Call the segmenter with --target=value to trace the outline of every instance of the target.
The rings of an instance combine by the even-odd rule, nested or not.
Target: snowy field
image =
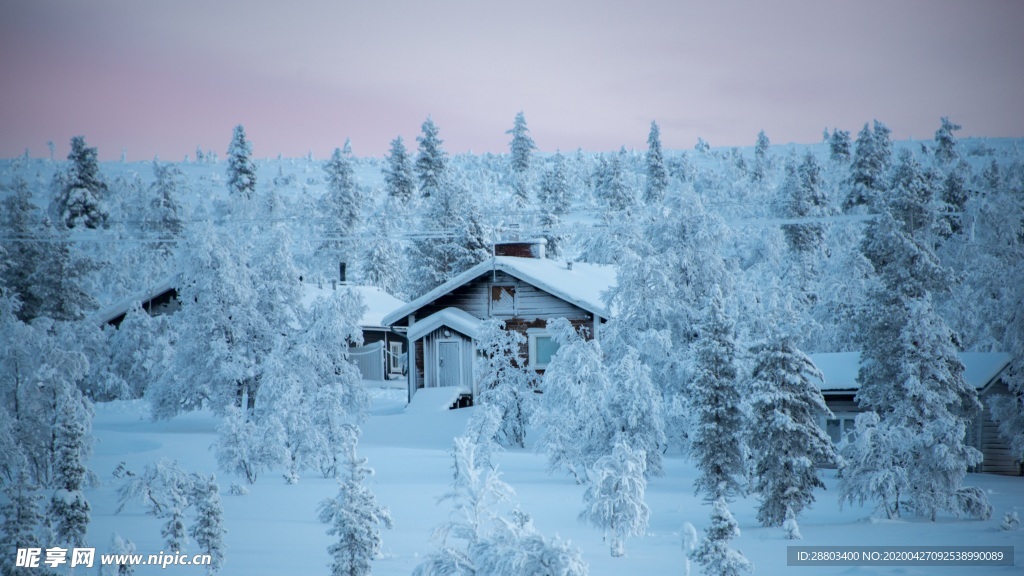
[[[335,482],[310,473],[296,485],[286,485],[280,473],[261,476],[245,497],[227,494],[231,483],[245,480],[218,472],[212,449],[219,419],[208,412],[186,414],[169,421],[151,422],[144,401],[121,401],[97,405],[94,428],[97,444],[89,466],[99,477],[99,485],[85,493],[93,508],[88,541],[102,551],[114,532],[134,541],[139,554],[156,554],[162,549],[161,520],[145,514],[142,504],[132,503],[116,516],[118,479],[111,474],[121,461],[135,471],[162,458],[176,459],[187,472],[218,473],[225,512],[227,554],[223,575],[327,574],[329,537],[316,517],[317,503],[338,493]],[[988,575],[1019,574],[1024,566],[1024,530],[999,531],[999,522],[1006,511],[1024,512],[1024,479],[972,473],[965,483],[985,488],[996,513],[991,521],[974,521],[941,515],[935,523],[912,517],[893,521],[872,519],[870,508],[838,508],[835,470],[824,470],[822,474],[829,491],[817,493],[818,502],[800,518],[803,541],[785,540],[780,528],[762,528],[755,519],[757,500],[749,497],[730,506],[743,532],[733,544],[755,564],[755,574],[981,574]],[[436,504],[436,499],[448,489],[451,478],[451,439],[460,434],[474,409],[405,412],[404,390],[373,389],[374,406],[357,449],[377,474],[367,482],[381,503],[391,508],[395,528],[384,531],[384,557],[374,562],[374,575],[407,575],[432,549],[431,530],[449,516],[449,503]],[[702,531],[711,510],[693,494],[694,469],[686,458],[670,454],[665,461],[666,475],[651,480],[646,495],[652,514],[647,536],[628,540],[626,557],[612,559],[599,531],[577,522],[584,488],[561,474],[547,475],[545,456],[530,449],[504,452],[496,459],[503,478],[517,491],[514,500],[533,517],[535,528],[548,537],[556,535],[580,548],[594,575],[683,574],[685,561],[681,546],[680,526],[689,521]],[[1016,546],[1015,566],[981,568],[891,567],[786,567],[786,548],[790,545],[963,545]],[[200,574],[200,569],[173,565],[164,570],[140,567],[138,574]]]

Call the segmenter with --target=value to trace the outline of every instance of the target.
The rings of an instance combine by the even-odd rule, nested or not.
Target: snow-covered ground
[[[1003,531],[998,528],[1004,512],[1015,510],[1024,514],[1024,478],[971,474],[965,483],[986,489],[995,512],[992,520],[980,521],[941,516],[933,523],[922,519],[876,520],[868,508],[838,508],[835,470],[823,470],[827,491],[817,493],[817,503],[799,521],[804,540],[785,540],[781,528],[763,528],[756,523],[756,498],[746,498],[731,505],[743,535],[732,543],[755,564],[755,574],[982,574],[986,575],[1019,574],[1024,566],[1024,530]],[[385,556],[374,563],[375,575],[407,575],[432,550],[431,533],[449,515],[449,505],[435,503],[451,484],[452,437],[460,435],[474,408],[452,411],[425,407],[406,413],[404,389],[373,388],[374,405],[357,448],[377,474],[367,482],[381,503],[391,508],[395,528],[383,532]],[[545,456],[528,449],[502,452],[496,460],[504,478],[516,491],[515,501],[533,517],[535,527],[548,537],[556,534],[581,548],[593,575],[654,574],[683,574],[685,558],[681,548],[681,528],[686,521],[703,530],[711,509],[693,495],[694,468],[686,458],[670,454],[665,461],[666,475],[649,482],[646,498],[652,512],[647,536],[628,540],[625,558],[612,558],[600,532],[578,522],[584,488],[561,474],[547,475]],[[187,472],[217,472],[212,446],[219,419],[208,412],[186,414],[169,421],[151,422],[144,401],[121,401],[97,405],[94,428],[97,444],[89,466],[99,476],[99,485],[85,492],[93,508],[88,542],[104,552],[114,532],[134,541],[139,554],[156,554],[162,550],[161,521],[145,514],[141,504],[131,503],[118,515],[116,490],[122,481],[111,474],[121,461],[135,471],[162,458],[176,459]],[[245,497],[227,494],[231,483],[245,484],[242,478],[218,473],[225,513],[227,558],[222,575],[326,574],[329,569],[327,526],[316,520],[317,504],[337,493],[336,482],[312,472],[295,485],[286,485],[280,473],[261,476]],[[786,550],[788,545],[827,546],[862,545],[967,545],[1014,546],[1017,554],[1014,567],[786,567]],[[138,574],[200,574],[200,568],[173,565],[165,570],[141,567]]]

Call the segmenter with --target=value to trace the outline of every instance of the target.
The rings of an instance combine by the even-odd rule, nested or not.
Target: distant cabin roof
[[[506,256],[496,256],[487,259],[412,301],[386,315],[383,319],[384,325],[392,325],[441,297],[491,271],[500,271],[508,274],[603,318],[611,318],[611,313],[603,299],[604,293],[614,286],[616,281],[615,269],[611,266],[572,262],[571,270],[566,262],[543,259]]]
[[[357,292],[361,297],[366,309],[360,321],[360,326],[365,328],[374,327],[383,327],[382,320],[385,315],[406,304],[405,302],[374,286],[367,286],[344,284],[337,284],[333,285],[329,282],[319,283],[304,282],[303,287],[302,305],[307,309],[320,297],[329,297],[331,293],[337,290],[347,289]]]
[[[818,386],[823,391],[855,391],[859,389],[857,378],[860,361],[860,352],[849,352],[847,353],[824,353],[810,354],[809,357],[824,375],[824,382]],[[977,389],[982,389],[998,375],[1011,361],[1011,355],[1007,353],[988,353],[966,352],[957,354],[965,367],[964,376],[967,383]]]
[[[134,307],[154,299],[168,292],[177,288],[181,281],[181,274],[175,274],[154,282],[148,288],[135,292],[130,296],[122,299],[117,302],[102,308],[89,317],[93,324],[101,326],[110,322],[125,314]]]

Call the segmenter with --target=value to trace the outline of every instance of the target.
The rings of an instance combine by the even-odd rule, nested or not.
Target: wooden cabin
[[[1022,463],[1013,456],[1006,441],[998,433],[997,424],[992,420],[989,404],[992,397],[1001,394],[1009,394],[1006,383],[1001,378],[1011,360],[1011,355],[1004,353],[960,353],[959,357],[964,366],[964,380],[976,389],[983,409],[968,426],[966,442],[983,453],[984,460],[973,471],[1019,476],[1024,474]],[[855,417],[864,410],[856,402],[856,395],[859,388],[857,377],[860,364],[860,354],[856,352],[812,354],[808,356],[823,373],[824,379],[819,386],[828,407],[833,413],[834,417],[819,423],[836,444],[854,429]]]
[[[411,403],[418,389],[450,386],[459,390],[457,405],[470,405],[477,392],[475,365],[477,332],[484,319],[503,319],[506,329],[523,333],[527,343],[520,360],[538,372],[542,372],[558,348],[546,330],[548,319],[565,318],[595,338],[611,315],[603,300],[603,293],[614,285],[615,276],[613,267],[581,263],[563,262],[544,259],[544,240],[496,243],[493,257],[469,269],[386,316],[382,324],[404,333],[408,337],[410,361],[407,377],[408,399]]]

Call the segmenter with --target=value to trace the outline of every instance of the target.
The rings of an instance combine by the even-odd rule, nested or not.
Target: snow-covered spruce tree
[[[521,110],[516,115],[513,127],[505,132],[513,137],[510,142],[510,165],[512,173],[513,189],[513,199],[521,207],[526,205],[529,201],[529,170],[531,163],[531,154],[537,148],[529,133],[524,114]]]
[[[83,493],[88,474],[84,458],[91,450],[84,444],[90,440],[84,420],[89,416],[83,412],[80,402],[67,386],[58,399],[57,415],[53,436],[54,446],[54,483],[56,487],[48,508],[48,516],[53,523],[58,543],[74,547],[84,547],[91,508]]]
[[[544,232],[543,236],[547,242],[546,251],[547,258],[557,259],[561,254],[562,248],[566,236],[558,232],[562,216],[570,209],[571,199],[565,157],[558,151],[555,155],[551,160],[549,168],[542,175],[538,192],[538,201],[541,215],[538,223]]]
[[[830,161],[838,163],[845,163],[849,161],[851,156],[851,149],[850,132],[837,129],[834,129],[829,141]]]
[[[318,251],[342,262],[348,253],[352,251],[356,243],[352,237],[359,227],[363,201],[354,175],[353,158],[350,141],[346,140],[344,149],[336,148],[331,157],[324,167],[327,183],[327,188],[323,197],[323,214],[327,221],[325,228],[326,239]]]
[[[787,519],[787,511],[796,517],[815,500],[814,489],[825,488],[816,471],[816,463],[836,463],[837,455],[830,439],[817,423],[820,416],[831,417],[817,384],[823,377],[808,357],[796,347],[792,337],[783,336],[774,338],[754,349],[756,357],[750,387],[751,420],[753,424],[749,432],[749,445],[754,458],[754,490],[762,495],[757,518],[764,526],[781,526]]]
[[[42,496],[37,493],[37,487],[31,483],[26,463],[23,460],[17,471],[15,481],[6,485],[3,491],[7,501],[0,506],[0,516],[2,520],[0,527],[0,541],[4,541],[3,554],[0,558],[0,575],[5,576],[31,576],[37,570],[24,567],[15,567],[16,550],[27,548],[42,548],[39,538],[39,530],[43,520],[39,507]]]
[[[4,249],[7,265],[0,267],[0,279],[18,298],[21,304],[15,314],[26,323],[43,315],[56,320],[79,320],[96,307],[96,301],[83,289],[84,277],[94,269],[94,264],[80,253],[69,241],[67,227],[51,225],[33,202],[33,193],[28,183],[20,178],[9,187],[0,185],[0,192],[11,191],[0,204],[0,227],[18,241],[5,243]]]
[[[586,471],[602,456],[611,451],[613,433],[608,423],[604,411],[605,399],[612,387],[609,371],[604,363],[601,346],[596,340],[584,338],[567,319],[548,320],[547,328],[559,346],[558,352],[546,369],[541,387],[544,392],[534,413],[533,423],[544,430],[536,446],[547,453],[549,473],[564,467],[578,483],[586,482]]]
[[[386,191],[389,198],[393,198],[403,205],[409,202],[416,194],[416,175],[413,170],[412,160],[404,144],[402,137],[398,136],[393,140],[388,154],[385,158],[385,164],[383,170]]]
[[[695,483],[696,493],[703,493],[705,501],[729,500],[746,492],[743,485],[746,469],[744,458],[744,409],[739,388],[736,345],[732,322],[726,312],[721,291],[715,286],[706,316],[696,343],[695,375],[690,387],[692,398],[692,409],[696,412],[690,456],[695,460],[699,473]]]
[[[827,215],[829,202],[825,189],[820,167],[812,154],[808,152],[798,167],[787,163],[787,187],[789,193],[787,215],[796,218],[819,218]],[[819,222],[809,224],[787,224],[782,227],[791,251],[802,254],[813,253],[822,245],[825,226]],[[790,187],[789,176],[791,169],[794,180]]]
[[[380,526],[391,529],[393,525],[390,510],[378,503],[375,496],[365,484],[366,478],[374,474],[374,470],[366,465],[368,459],[357,457],[356,450],[359,429],[352,428],[344,448],[345,459],[343,476],[338,479],[339,493],[335,498],[322,501],[318,509],[319,520],[330,525],[326,533],[337,537],[337,541],[327,548],[333,559],[331,566],[331,576],[363,576],[371,573],[371,561],[379,556],[382,545]]]
[[[490,257],[490,242],[482,225],[482,218],[474,198],[470,195],[463,182],[447,181],[444,186],[432,190],[423,220],[424,231],[432,237],[416,241],[411,246],[409,259],[413,267],[409,276],[413,283],[410,292],[418,296],[437,286],[467,269]]]
[[[499,412],[501,424],[496,440],[504,446],[524,447],[526,427],[530,417],[530,403],[534,395],[531,389],[537,376],[525,366],[525,360],[519,355],[526,344],[526,338],[519,332],[505,329],[504,321],[491,319],[483,322],[477,336],[477,350],[482,353],[476,373],[479,374],[480,403],[495,407]]]
[[[602,161],[595,174],[595,196],[604,202],[608,209],[613,212],[627,212],[636,205],[636,193],[626,174],[627,151],[622,146],[617,153],[610,155],[610,159],[605,160],[602,156]]]
[[[625,541],[629,536],[642,536],[647,528],[650,516],[650,509],[644,500],[646,487],[645,464],[646,457],[643,450],[635,450],[621,439],[615,443],[611,453],[598,459],[590,474],[592,482],[584,494],[584,509],[579,516],[580,522],[589,523],[604,532],[604,539],[609,542],[611,557],[625,556]]]
[[[232,406],[225,410],[225,415],[221,424],[218,428],[218,437],[214,446],[219,467],[226,472],[244,476],[248,484],[254,484],[259,474],[285,463],[288,457],[284,449],[285,443],[285,432],[277,419],[267,419],[257,423],[251,417],[248,411]]]
[[[660,130],[656,122],[652,121],[647,141],[648,149],[645,158],[647,179],[645,183],[644,196],[644,201],[649,204],[657,204],[662,201],[669,184],[669,175],[665,164],[660,137]]]
[[[245,130],[241,124],[234,127],[232,139],[227,152],[228,156],[228,167],[227,172],[229,193],[235,202],[248,202],[255,196],[256,188],[256,168],[252,161],[252,145],[246,138]]]
[[[207,477],[197,477],[194,496],[195,502],[195,519],[188,532],[199,548],[199,553],[208,554],[211,558],[211,562],[207,567],[207,574],[216,574],[223,565],[225,557],[224,536],[227,532],[223,525],[223,510],[220,497],[219,486],[214,475]]]
[[[751,173],[751,179],[755,182],[761,182],[766,178],[768,169],[770,168],[769,164],[768,153],[770,145],[770,141],[763,130],[758,133],[754,151],[755,160],[754,167]]]
[[[941,127],[935,133],[935,148],[934,152],[935,158],[940,164],[950,164],[959,159],[960,155],[957,149],[957,144],[956,139],[953,133],[960,130],[961,126],[950,121],[948,117],[941,117]]]
[[[643,470],[646,477],[663,475],[663,452],[667,444],[661,394],[653,385],[650,368],[642,362],[638,350],[628,346],[611,368],[610,379],[612,383],[605,400],[604,412],[612,428],[611,432],[616,439],[615,444],[623,443],[636,452],[643,455]]]
[[[908,445],[905,440],[911,432],[896,424],[884,423],[875,412],[864,412],[856,417],[854,432],[840,445],[839,452],[842,458],[841,475],[839,486],[840,507],[845,503],[862,505],[866,502],[876,502],[876,510],[883,510],[888,518],[899,517],[908,487],[906,466]]]
[[[714,501],[711,517],[711,523],[697,548],[690,553],[690,558],[703,567],[704,574],[713,574],[717,576],[737,576],[743,572],[753,572],[753,565],[740,551],[729,547],[729,542],[740,536],[740,531],[737,523],[728,509],[725,499],[719,498]]]
[[[84,136],[76,136],[71,139],[71,149],[67,158],[71,163],[67,170],[55,176],[56,195],[54,199],[54,210],[58,220],[70,229],[80,225],[89,228],[105,227],[109,214],[104,202],[108,187],[99,174],[98,153],[96,148],[86,146]]]
[[[148,190],[151,196],[149,210],[146,217],[147,227],[157,232],[160,237],[159,247],[169,255],[174,240],[180,238],[184,229],[184,217],[183,208],[178,199],[186,194],[187,180],[183,172],[175,165],[154,160],[152,165],[155,179]]]
[[[987,519],[992,512],[982,491],[980,507],[969,503],[970,509],[963,509],[964,502],[957,496],[965,494],[963,484],[968,468],[982,462],[981,452],[965,443],[966,428],[981,409],[975,389],[964,380],[964,368],[957,355],[953,334],[933,309],[928,296],[910,303],[909,320],[901,336],[905,360],[899,382],[905,396],[888,417],[900,423],[912,433],[907,468],[909,496],[915,512],[934,521],[939,510],[949,510],[958,516],[981,509],[982,519]]]
[[[407,281],[405,275],[406,267],[405,256],[396,237],[393,237],[393,224],[394,214],[398,211],[395,205],[398,201],[389,199],[385,203],[385,207],[374,220],[373,231],[362,258],[362,282],[370,286],[375,286],[388,293],[402,298]]]
[[[873,204],[887,187],[888,171],[891,162],[892,148],[889,138],[891,131],[882,123],[875,119],[873,130],[866,122],[858,135],[854,148],[850,179],[851,189],[844,203],[844,209],[848,210],[856,206]]]
[[[421,127],[422,135],[417,137],[418,151],[414,167],[419,183],[420,194],[424,197],[429,197],[436,193],[446,182],[448,178],[448,159],[447,154],[442,147],[443,142],[438,136],[439,130],[429,115]]]

